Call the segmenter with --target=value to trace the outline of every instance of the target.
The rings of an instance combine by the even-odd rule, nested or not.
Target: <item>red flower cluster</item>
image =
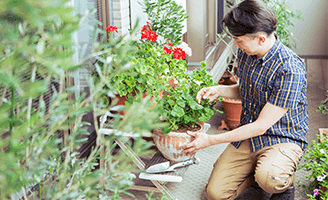
[[[141,31],[141,32],[148,31],[152,31],[151,27],[151,23],[149,22],[147,22],[147,25],[144,25]]]
[[[115,26],[108,26],[106,29],[106,31],[114,32],[114,31],[118,33],[117,27]]]
[[[172,50],[166,47],[163,48],[165,54],[172,54]]]
[[[144,38],[148,39],[152,41],[157,41],[157,36],[156,32],[152,31],[144,31],[141,36],[141,39],[145,39]]]
[[[178,59],[183,58],[181,59],[186,59],[186,55],[185,51],[184,51],[180,48],[174,48],[173,51],[173,55],[174,59]],[[172,50],[169,48],[165,46],[163,49],[165,55],[166,54],[172,54]],[[172,44],[168,44],[168,46],[173,46]]]
[[[173,53],[173,57],[176,59],[181,59],[179,58],[186,59],[186,55],[185,51],[184,51],[180,48],[174,48]]]
[[[144,25],[141,31],[142,32],[141,39],[141,40],[146,38],[147,39],[151,40],[152,41],[157,41],[157,35],[155,31],[152,31],[151,26],[152,25],[148,22],[147,21],[147,25]]]

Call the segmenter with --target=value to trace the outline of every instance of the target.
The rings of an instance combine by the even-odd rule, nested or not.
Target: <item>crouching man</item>
[[[307,145],[306,134],[308,127],[308,116],[306,92],[307,88],[307,79],[305,66],[301,59],[292,51],[282,44],[275,33],[277,26],[277,20],[274,13],[258,0],[244,0],[227,14],[221,24],[224,30],[227,30],[234,40],[234,44],[238,49],[238,64],[237,75],[239,79],[239,84],[233,88],[221,85],[202,89],[198,92],[197,99],[199,103],[201,99],[208,99],[213,100],[220,96],[231,98],[240,98],[243,106],[240,125],[237,129],[216,135],[210,135],[203,133],[194,134],[195,139],[183,147],[188,154],[195,154],[198,150],[221,143],[230,143],[226,149],[219,157],[215,164],[206,188],[206,195],[208,200],[217,199],[234,199],[249,187],[253,178],[258,186],[270,195],[273,200],[279,193],[281,200],[283,194],[289,191],[295,179],[295,172],[303,151]]]

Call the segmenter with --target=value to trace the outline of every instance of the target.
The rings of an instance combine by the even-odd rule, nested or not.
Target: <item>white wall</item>
[[[328,0],[287,0],[287,1],[292,11],[298,10],[302,10],[302,16],[304,20],[293,20],[294,25],[293,30],[294,37],[296,41],[297,46],[295,52],[300,55],[328,55],[328,42],[327,37],[328,25],[328,11],[327,13],[328,5]]]
[[[118,34],[115,33],[115,35],[121,36],[125,35],[129,33],[128,29],[130,29],[130,25],[129,8],[129,0],[112,0],[113,12],[113,20],[114,24],[118,29]]]

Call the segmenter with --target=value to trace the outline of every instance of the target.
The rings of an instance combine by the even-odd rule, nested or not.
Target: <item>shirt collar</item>
[[[271,48],[268,53],[264,55],[261,59],[262,59],[262,60],[264,64],[266,60],[271,59],[272,56],[276,53],[279,48],[281,42],[280,41],[277,35],[276,34],[275,32],[274,35],[276,39],[276,40],[274,44]]]

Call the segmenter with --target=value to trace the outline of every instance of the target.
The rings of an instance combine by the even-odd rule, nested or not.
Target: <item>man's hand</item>
[[[209,135],[203,132],[187,132],[187,134],[193,137],[192,141],[189,143],[180,147],[183,149],[183,153],[187,153],[187,155],[191,155],[195,154],[198,150],[205,148],[209,146],[211,146],[211,142],[210,137]]]
[[[198,103],[202,102],[201,101],[201,99],[210,99],[208,100],[212,101],[219,97],[218,88],[215,86],[211,86],[213,87],[207,87],[203,88],[197,93],[197,97],[196,98]]]

